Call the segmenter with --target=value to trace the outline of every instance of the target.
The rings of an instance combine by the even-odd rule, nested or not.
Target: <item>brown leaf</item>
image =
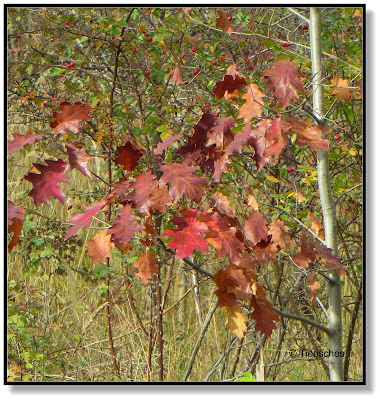
[[[181,139],[181,133],[176,135],[167,137],[165,140],[157,145],[156,149],[154,149],[154,155],[159,155],[163,154],[164,150],[168,148],[173,142],[178,141]]]
[[[229,67],[222,81],[217,82],[215,87],[212,92],[214,93],[217,98],[222,98],[226,92],[230,94],[245,87],[246,83],[245,79],[241,77],[241,76],[237,70],[236,64]]]
[[[60,112],[53,112],[54,121],[50,122],[50,126],[53,130],[54,133],[58,133],[65,134],[67,129],[74,133],[78,133],[80,130],[78,122],[83,121],[89,121],[90,119],[89,113],[91,112],[91,106],[77,102],[72,105],[66,102],[60,104]]]
[[[229,199],[226,196],[219,192],[215,192],[210,198],[210,206],[214,208],[216,211],[229,217],[234,218],[235,216],[235,212],[233,208],[230,205]]]
[[[172,196],[169,195],[168,189],[165,185],[163,187],[155,189],[149,196],[149,201],[151,202],[151,206],[152,208],[161,212],[164,213],[166,212],[166,206],[168,206],[172,204],[173,200]]]
[[[336,77],[335,76],[332,80],[332,95],[335,95],[338,100],[343,100],[347,103],[349,103],[353,95],[354,89],[350,88],[349,87],[349,80],[340,78]]]
[[[270,78],[266,84],[273,92],[274,97],[278,100],[282,108],[285,109],[289,105],[292,98],[298,102],[300,101],[297,92],[298,91],[305,93],[305,88],[301,81],[297,78],[301,76],[301,71],[298,69],[293,61],[279,61],[274,63],[272,69],[268,69],[262,74],[265,76]]]
[[[138,165],[140,158],[145,154],[131,142],[127,141],[125,145],[117,147],[116,151],[120,154],[115,160],[118,164],[123,165],[124,169],[128,171],[132,171]]]
[[[226,327],[231,330],[231,331],[234,335],[240,339],[244,338],[244,334],[247,330],[248,317],[244,314],[241,311],[240,306],[233,307],[235,308],[226,307],[227,317]]]
[[[153,279],[154,275],[159,273],[159,264],[157,259],[148,249],[142,253],[137,261],[132,265],[139,270],[135,275],[135,279],[141,278],[142,283],[145,285],[149,284],[148,279]]]
[[[216,151],[224,150],[227,146],[234,138],[231,128],[235,126],[232,116],[227,118],[217,118],[213,127],[209,131],[207,135],[208,141],[207,139],[206,146],[208,147],[214,144],[216,145]]]
[[[249,140],[247,144],[254,147],[255,153],[254,158],[258,173],[265,165],[271,161],[271,157],[264,157],[265,150],[272,144],[272,141],[268,140],[267,137],[269,133],[269,130],[272,124],[272,120],[267,119],[257,122],[257,128],[253,130]]]
[[[229,20],[227,15],[223,9],[219,10],[218,11],[219,18],[217,19],[216,28],[221,28],[223,32],[228,33],[230,36],[233,31],[234,31]]]
[[[271,241],[274,245],[279,246],[282,252],[286,250],[291,247],[294,247],[296,244],[290,237],[287,233],[290,229],[285,225],[283,221],[276,219],[271,222],[268,232],[269,235],[273,235]]]
[[[347,271],[341,266],[339,258],[333,254],[332,250],[324,245],[316,245],[316,250],[321,259],[325,261],[326,267],[330,269],[334,269],[338,272],[340,276],[347,275],[348,275]]]
[[[239,111],[238,118],[244,118],[244,122],[249,122],[255,117],[262,117],[262,108],[263,106],[261,98],[265,96],[265,94],[261,92],[256,84],[250,84],[247,88],[247,93],[243,94],[242,98],[246,99],[246,102],[241,106]]]
[[[13,236],[8,246],[8,251],[11,252],[17,244],[19,240],[19,237],[22,231],[23,223],[25,219],[25,211],[23,207],[15,205],[12,201],[8,200],[7,210],[8,224],[8,234],[13,232]]]
[[[308,217],[311,221],[311,231],[313,232],[319,237],[323,240],[325,239],[324,230],[324,228],[320,221],[309,211],[308,216]]]
[[[313,275],[311,271],[309,271],[307,275],[307,277],[310,289],[311,305],[312,306],[314,305],[316,297],[316,290],[320,290],[321,289],[321,285],[319,281],[314,280]]]
[[[93,262],[97,262],[104,261],[107,257],[111,257],[111,247],[114,247],[114,245],[111,241],[111,236],[106,229],[102,229],[101,231],[93,236],[93,239],[86,242],[85,245],[89,247],[86,252],[91,258]]]
[[[308,268],[310,262],[313,262],[316,258],[316,253],[314,249],[314,245],[311,242],[307,241],[306,236],[302,233],[301,240],[301,246],[297,252],[292,256],[293,261],[300,267],[303,268]]]
[[[248,240],[252,242],[255,245],[262,240],[266,240],[268,235],[268,226],[267,228],[268,223],[260,211],[253,211],[249,216],[244,225],[243,230]]]
[[[179,85],[184,83],[181,78],[181,73],[180,64],[177,64],[176,69],[175,67],[171,80],[172,78],[173,83],[178,86]]]
[[[291,126],[288,132],[291,134],[297,133],[297,137],[296,144],[300,146],[308,145],[315,150],[322,150],[329,151],[329,140],[322,138],[322,135],[331,131],[331,128],[324,126],[320,125],[316,125],[311,121],[302,121],[294,117],[287,117],[286,122]]]
[[[271,309],[272,305],[269,301],[264,298],[256,296],[252,296],[252,305],[254,309],[251,315],[252,319],[256,320],[255,330],[260,331],[270,338],[273,330],[277,328],[275,324],[274,321],[279,321],[279,316],[277,312]]]
[[[38,140],[43,137],[43,134],[34,135],[33,133],[29,133],[25,135],[21,135],[17,133],[13,135],[13,140],[8,140],[7,145],[7,154],[11,154],[19,150],[28,145],[34,144]]]
[[[287,124],[285,127],[281,118],[276,118],[278,119],[273,120],[267,132],[266,136],[266,140],[272,143],[267,147],[266,147],[262,155],[263,159],[274,156],[273,165],[277,163],[282,152],[286,146],[287,142],[285,138],[283,133],[291,128]]]

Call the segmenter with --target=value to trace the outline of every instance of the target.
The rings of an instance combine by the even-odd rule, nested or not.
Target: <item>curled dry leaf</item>
[[[8,246],[8,251],[11,252],[17,244],[19,240],[20,235],[22,231],[23,223],[25,219],[25,211],[23,207],[15,205],[12,201],[8,200],[7,210],[8,226],[8,234],[13,232],[13,236]]]
[[[76,147],[72,145],[66,144],[65,146],[68,153],[69,161],[71,168],[75,168],[79,170],[83,175],[91,179],[91,173],[88,167],[88,161],[95,157],[86,154],[84,150],[76,148]]]
[[[307,277],[310,289],[311,305],[312,306],[314,305],[316,298],[316,290],[320,290],[321,289],[321,285],[319,281],[314,280],[313,275],[311,271],[309,271],[307,275]]]
[[[350,88],[349,81],[346,79],[339,78],[335,76],[332,80],[332,90],[331,94],[335,96],[338,100],[342,100],[346,102],[347,103],[349,103],[354,92],[354,89]]]
[[[222,31],[229,34],[230,36],[233,31],[234,31],[231,24],[230,20],[229,20],[227,15],[223,9],[217,11],[219,16],[217,20],[216,27],[222,29]]]
[[[222,81],[217,82],[215,87],[212,92],[214,93],[217,98],[222,98],[226,93],[231,94],[238,90],[242,89],[246,86],[246,82],[244,78],[240,74],[237,70],[236,64],[229,67]]]

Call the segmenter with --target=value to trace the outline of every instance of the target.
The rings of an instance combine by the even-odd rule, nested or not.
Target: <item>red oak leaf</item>
[[[329,151],[329,140],[322,138],[322,135],[331,131],[331,128],[324,126],[315,124],[311,121],[302,121],[294,117],[287,117],[286,122],[291,126],[288,133],[292,134],[296,133],[297,137],[296,144],[300,146],[308,145],[315,150],[322,150]]]
[[[293,61],[279,61],[274,64],[272,69],[268,69],[262,74],[270,78],[266,84],[273,92],[274,97],[278,100],[282,108],[285,109],[290,104],[290,100],[300,101],[297,92],[297,90],[305,94],[305,88],[301,81],[297,78],[301,76],[301,71],[298,69]]]
[[[215,143],[217,151],[224,150],[228,144],[232,141],[234,137],[231,129],[235,124],[231,116],[227,118],[216,118],[215,125],[211,128],[207,134],[208,139],[206,143],[207,147],[211,146]]]
[[[159,143],[154,151],[154,155],[159,155],[163,154],[163,151],[169,147],[172,143],[181,139],[181,134],[177,134],[177,135],[167,137],[163,142]]]
[[[143,230],[144,226],[136,223],[140,220],[133,213],[133,209],[127,205],[120,211],[117,217],[113,220],[113,226],[109,230],[112,240],[115,244],[116,247],[120,250],[132,239],[135,237],[136,232]]]
[[[237,70],[236,63],[235,65],[230,66],[227,71],[222,81],[217,82],[215,87],[212,92],[214,93],[217,98],[221,98],[226,94],[224,93],[230,94],[245,87],[246,83],[245,79],[241,77],[241,76]]]
[[[111,236],[105,228],[102,231],[94,235],[92,240],[86,241],[85,245],[89,247],[86,252],[91,258],[93,262],[97,262],[104,261],[107,257],[111,257],[111,247],[114,247],[114,245],[111,241]]]
[[[259,242],[254,246],[252,247],[254,251],[255,255],[255,257],[259,262],[264,264],[271,260],[275,260],[278,251],[277,246],[276,246],[272,243],[271,242],[271,238],[269,235],[264,241],[264,239]]]
[[[65,134],[67,129],[74,133],[78,133],[80,130],[78,122],[83,121],[89,121],[90,119],[89,113],[91,112],[91,106],[79,102],[72,104],[72,105],[66,102],[60,104],[60,112],[53,112],[54,121],[50,122],[50,126],[53,130],[54,133],[58,133]]]
[[[122,178],[117,182],[113,184],[113,189],[112,193],[113,193],[118,196],[126,195],[126,193],[129,188],[131,184],[131,182],[130,180],[126,178]]]
[[[339,258],[332,253],[332,250],[324,245],[316,245],[316,250],[321,259],[325,261],[326,267],[330,269],[334,269],[338,272],[340,276],[346,275],[348,274],[346,270],[341,266]]]
[[[108,204],[110,200],[103,200],[92,206],[84,207],[85,211],[84,213],[75,215],[70,218],[69,222],[73,223],[74,225],[69,227],[66,234],[65,239],[66,240],[71,237],[77,234],[78,230],[82,227],[89,228],[91,224],[93,216],[101,210],[104,206]]]
[[[209,213],[200,217],[201,221],[206,223],[209,229],[206,235],[206,240],[215,247],[216,257],[220,258],[226,255],[232,262],[238,261],[244,248],[241,242],[237,238],[235,234],[237,228],[228,226],[228,221],[220,217],[215,213],[213,214]]]
[[[292,256],[293,261],[300,267],[302,268],[306,268],[308,267],[310,262],[313,262],[316,258],[317,256],[315,251],[314,246],[311,242],[307,241],[305,234],[302,234],[301,239],[301,246],[299,250]]]
[[[244,122],[249,122],[255,117],[262,117],[262,108],[263,106],[261,98],[265,96],[265,94],[261,92],[256,84],[250,84],[247,88],[247,93],[243,94],[242,98],[246,99],[246,102],[241,106],[239,111],[238,118],[244,118]]]
[[[287,142],[283,134],[285,132],[290,129],[290,126],[284,124],[281,118],[277,118],[271,122],[271,125],[268,130],[265,139],[272,143],[267,147],[266,147],[262,155],[263,159],[267,159],[269,157],[274,156],[273,164],[277,163],[282,152],[286,146]]]
[[[228,33],[230,36],[233,31],[234,31],[229,20],[227,15],[223,9],[219,10],[218,11],[219,17],[218,17],[216,25],[216,28],[221,28],[223,32]]]
[[[25,135],[21,135],[17,133],[13,135],[14,137],[12,141],[8,139],[7,148],[7,154],[11,154],[19,150],[28,145],[34,144],[38,140],[43,137],[43,134],[34,135],[33,133],[29,133]]]
[[[254,310],[251,315],[252,319],[256,320],[255,330],[264,333],[267,337],[271,337],[272,331],[277,328],[274,321],[279,321],[279,316],[277,312],[272,309],[272,305],[269,301],[264,298],[258,297],[256,295],[252,297],[252,306]]]
[[[227,217],[234,218],[235,216],[235,212],[233,208],[230,205],[229,199],[226,196],[219,192],[215,192],[210,198],[209,205],[214,208],[218,213],[226,215]]]
[[[253,211],[249,216],[244,225],[243,230],[248,240],[252,242],[255,245],[262,240],[267,240],[268,232],[268,223],[260,211]]]
[[[159,263],[156,257],[148,250],[147,250],[142,253],[137,261],[132,265],[139,270],[135,275],[135,279],[141,278],[142,283],[145,285],[149,284],[148,279],[153,279],[154,275],[159,273]]]
[[[19,237],[22,231],[23,223],[25,219],[25,211],[23,207],[15,205],[12,201],[8,200],[7,212],[8,222],[8,234],[13,232],[13,236],[8,246],[8,251],[11,252],[17,244],[19,240]]]
[[[125,145],[117,147],[116,151],[120,154],[115,160],[118,164],[123,165],[124,169],[128,171],[132,171],[138,165],[140,158],[145,154],[140,147],[130,141],[126,141]]]
[[[61,160],[53,161],[55,160],[45,160],[47,166],[33,163],[34,167],[42,173],[38,174],[30,172],[23,178],[34,185],[33,189],[27,194],[32,197],[37,208],[42,204],[49,205],[51,196],[56,197],[63,205],[66,197],[58,186],[58,183],[69,183],[69,178],[64,174],[67,168],[67,164]]]
[[[243,147],[247,141],[251,136],[253,131],[250,125],[251,124],[247,124],[241,131],[236,134],[231,142],[228,146],[225,152],[227,155],[231,155],[235,152],[239,154],[241,153]]]
[[[265,151],[272,143],[267,137],[268,137],[272,123],[272,121],[268,119],[264,119],[257,123],[257,129],[253,130],[250,138],[247,144],[252,145],[255,151],[254,159],[257,167],[257,171],[260,172],[265,165],[271,161],[271,159],[269,156],[265,157],[264,155]]]
[[[127,199],[132,200],[136,204],[136,208],[142,213],[149,215],[151,210],[152,203],[149,198],[153,191],[158,188],[158,182],[159,181],[155,180],[155,176],[150,173],[152,172],[148,172],[144,174],[140,174],[136,176],[136,181],[130,185],[130,189],[134,189],[135,191],[127,196]]]
[[[91,173],[89,169],[87,164],[90,159],[94,158],[94,157],[87,154],[86,154],[84,150],[79,149],[74,146],[67,144],[65,146],[68,153],[69,161],[71,168],[75,168],[79,170],[84,176],[86,176],[91,179]]]
[[[170,221],[178,226],[177,230],[167,229],[161,236],[170,236],[174,238],[167,247],[176,250],[176,257],[181,260],[184,258],[192,255],[194,250],[198,250],[207,253],[209,244],[200,234],[208,231],[208,228],[206,224],[198,220],[198,216],[202,213],[196,209],[188,209],[181,212],[182,217],[175,217]]]
[[[183,165],[169,163],[171,164],[162,165],[160,169],[163,173],[159,181],[159,186],[163,187],[166,183],[170,183],[169,195],[176,201],[180,200],[184,193],[187,195],[188,200],[192,200],[198,203],[201,201],[204,191],[200,186],[208,187],[208,183],[205,178],[194,175],[196,168]]]

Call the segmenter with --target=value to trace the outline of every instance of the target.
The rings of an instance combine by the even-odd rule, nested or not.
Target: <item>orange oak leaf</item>
[[[296,244],[290,237],[287,233],[290,229],[285,225],[283,221],[277,219],[272,221],[269,227],[268,234],[272,236],[271,241],[274,245],[279,247],[281,251],[284,251],[291,247],[294,247]]]
[[[346,79],[339,78],[335,76],[332,80],[332,90],[331,94],[335,96],[339,100],[343,100],[347,103],[349,103],[354,92],[354,89],[350,88],[349,81]]]
[[[305,93],[305,88],[301,81],[297,78],[301,76],[301,71],[298,69],[293,61],[279,61],[274,63],[272,69],[268,69],[264,71],[263,75],[270,78],[266,84],[273,92],[274,97],[278,100],[282,108],[284,109],[291,103],[289,102],[293,99],[300,102],[297,92],[298,91]]]
[[[118,215],[114,220],[111,228],[109,228],[109,234],[111,234],[111,240],[120,251],[131,239],[135,237],[136,232],[140,231],[144,229],[143,225],[136,223],[140,220],[133,213],[133,209],[127,205],[120,211]]]
[[[307,241],[305,234],[302,234],[301,239],[301,246],[297,252],[292,256],[293,261],[300,267],[303,268],[308,268],[309,264],[315,260],[317,255],[315,251],[314,246],[311,242]]]
[[[229,20],[227,15],[223,9],[217,11],[219,16],[217,20],[216,27],[222,29],[222,31],[229,34],[230,36],[233,31],[234,31]]]
[[[258,127],[252,131],[250,138],[247,144],[253,147],[255,151],[254,159],[256,164],[257,170],[259,173],[265,165],[271,161],[271,156],[264,156],[265,151],[273,142],[267,138],[270,131],[272,124],[272,120],[266,119],[258,122],[256,126]]]
[[[181,139],[181,134],[177,134],[177,135],[167,137],[163,142],[159,143],[155,149],[154,150],[154,155],[159,155],[163,154],[164,150],[168,148],[173,142],[178,141]]]
[[[255,257],[260,263],[266,263],[271,260],[275,260],[278,250],[277,246],[272,243],[271,241],[271,237],[269,236],[268,235],[267,239],[264,239],[259,242],[254,246],[252,247],[254,251]]]
[[[240,339],[244,338],[244,334],[247,330],[248,317],[243,313],[241,312],[241,308],[238,306],[233,307],[235,308],[226,307],[227,318],[226,327],[231,330],[234,335]]]
[[[118,164],[123,165],[124,169],[128,171],[132,171],[138,165],[139,161],[144,154],[144,153],[140,148],[128,140],[123,146],[120,146],[116,149],[119,155],[115,160]]]
[[[245,87],[246,85],[246,81],[240,74],[237,70],[236,64],[234,64],[228,68],[226,73],[222,81],[217,82],[215,87],[212,91],[217,98],[221,98],[226,94],[224,93],[230,94]]]
[[[151,206],[152,208],[161,212],[164,213],[166,212],[166,207],[172,204],[173,200],[172,196],[170,194],[169,196],[168,187],[164,186],[160,188],[156,188],[149,196],[149,201],[151,202]]]
[[[274,156],[273,165],[277,163],[282,152],[286,146],[287,142],[285,138],[283,133],[290,129],[290,125],[284,125],[284,124],[281,118],[277,118],[271,122],[271,124],[267,132],[265,139],[272,143],[267,147],[266,147],[262,155],[264,160],[270,157]]]
[[[181,211],[182,216],[173,218],[171,222],[177,225],[177,230],[167,229],[161,236],[170,236],[174,238],[168,245],[168,248],[176,250],[176,257],[181,260],[184,258],[192,255],[194,250],[198,250],[204,252],[208,252],[208,243],[200,234],[208,231],[207,225],[203,222],[199,221],[198,217],[202,213],[196,209],[189,209]]]
[[[162,165],[160,169],[163,173],[159,181],[159,186],[162,187],[166,184],[170,183],[169,195],[176,201],[180,200],[184,193],[186,194],[188,199],[199,203],[201,200],[205,192],[200,186],[207,188],[209,184],[205,178],[194,175],[196,168],[184,165],[169,163],[171,164]]]
[[[32,197],[37,208],[42,204],[50,205],[50,196],[56,197],[63,205],[66,197],[58,186],[58,183],[70,183],[69,178],[64,174],[67,168],[67,164],[61,160],[53,161],[55,160],[45,160],[47,166],[33,163],[34,167],[42,173],[38,174],[30,172],[23,178],[34,185],[33,189],[27,194]]]
[[[43,134],[34,135],[33,133],[29,133],[25,135],[21,135],[16,133],[16,134],[12,135],[14,136],[13,140],[8,140],[7,145],[7,154],[11,154],[19,150],[28,145],[34,144],[37,141],[43,137]]]
[[[184,83],[182,79],[181,78],[181,73],[180,64],[177,64],[176,68],[174,70],[171,78],[174,84],[178,86],[179,85]]]
[[[234,136],[233,140],[230,142],[225,152],[226,152],[227,155],[231,155],[235,152],[240,154],[242,151],[243,147],[251,136],[252,134],[252,129],[250,125],[251,124],[246,124],[244,128]]]
[[[104,261],[107,257],[111,257],[111,247],[114,247],[114,245],[111,241],[111,236],[106,228],[100,231],[102,232],[96,233],[93,237],[93,239],[86,242],[85,245],[89,247],[86,252],[91,258],[93,262],[97,262]]]
[[[268,223],[260,211],[253,211],[249,216],[246,221],[243,227],[243,230],[247,239],[255,245],[262,240],[267,240],[268,234]]]
[[[340,276],[347,275],[348,275],[347,271],[341,266],[339,257],[335,256],[330,248],[329,248],[324,245],[316,245],[316,250],[321,259],[325,261],[325,263],[326,267],[330,269],[334,269],[338,272]]]
[[[90,113],[92,109],[91,106],[77,102],[71,105],[67,101],[60,104],[60,112],[53,112],[54,121],[50,122],[50,126],[53,130],[54,133],[58,133],[65,134],[67,129],[74,133],[78,133],[80,131],[79,124],[80,121],[89,121],[90,119],[89,113]]]
[[[79,170],[84,176],[86,176],[91,179],[91,173],[88,167],[88,161],[95,157],[86,154],[84,150],[79,149],[74,146],[67,144],[65,144],[66,149],[68,153],[69,161],[71,168],[75,168]]]
[[[231,218],[235,218],[235,212],[233,208],[230,205],[229,199],[226,196],[219,192],[215,192],[210,198],[209,202],[210,206],[214,208],[215,210],[221,214],[223,214]]]
[[[247,93],[243,94],[242,98],[246,99],[246,102],[241,106],[239,111],[238,118],[244,118],[245,123],[249,122],[255,117],[262,117],[262,109],[263,105],[261,99],[266,95],[260,91],[258,85],[251,83],[247,88]]]
[[[93,216],[97,213],[109,203],[109,200],[103,200],[92,206],[84,207],[85,211],[84,213],[75,215],[70,218],[69,222],[73,223],[74,225],[69,227],[66,233],[65,240],[77,234],[78,230],[82,227],[89,228],[91,224]]]
[[[313,232],[319,237],[323,240],[325,239],[324,230],[324,228],[321,222],[309,211],[308,216],[311,222],[311,231]]]
[[[8,228],[8,234],[13,232],[13,236],[8,246],[8,251],[11,252],[17,244],[19,240],[20,235],[22,231],[23,223],[25,219],[25,211],[23,207],[15,205],[12,201],[8,200],[7,210]]]
[[[261,296],[259,297],[256,295],[252,297],[252,306],[254,310],[251,314],[252,319],[256,320],[255,330],[260,331],[270,338],[273,330],[277,328],[274,321],[279,321],[279,317],[278,313],[271,308],[272,304],[267,300]]]
[[[322,138],[322,135],[331,131],[331,128],[324,126],[315,124],[311,121],[302,121],[294,117],[287,117],[286,122],[291,126],[288,132],[292,134],[296,133],[297,135],[296,144],[300,146],[308,145],[315,150],[322,150],[329,151],[329,140]]]
[[[209,230],[206,235],[206,240],[214,246],[217,259],[226,256],[233,262],[238,260],[244,247],[240,241],[236,238],[236,228],[228,226],[228,221],[220,217],[216,213],[205,214],[199,219],[203,222],[205,222]]]
[[[311,271],[309,271],[307,275],[307,277],[310,289],[311,305],[312,306],[314,305],[316,298],[316,290],[320,290],[321,289],[321,285],[319,281],[314,280],[313,275]]]
[[[149,282],[148,279],[153,279],[154,275],[159,273],[159,263],[156,257],[148,250],[145,250],[139,257],[139,259],[132,265],[139,271],[135,275],[135,279],[141,278],[142,283],[146,286]]]

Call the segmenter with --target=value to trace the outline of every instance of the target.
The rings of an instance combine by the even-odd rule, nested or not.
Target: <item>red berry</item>
[[[347,32],[350,32],[352,30],[349,28],[347,28]]]
[[[158,113],[158,115],[157,113],[158,117],[162,118],[160,117],[162,117],[162,113]]]
[[[288,168],[288,173],[290,173],[294,172],[294,169],[292,168]]]
[[[252,70],[255,69],[251,66],[253,65],[248,65],[248,69]]]
[[[143,32],[143,28],[142,27],[138,27],[138,32],[141,33]]]
[[[305,31],[309,29],[308,24],[303,24],[305,25],[300,25],[299,27],[300,29]]]
[[[132,51],[132,53],[136,53],[136,48],[133,48]]]
[[[173,109],[176,110],[177,108],[177,106],[175,105],[173,105]]]
[[[67,69],[71,68],[71,64],[66,64],[66,68],[69,68]]]
[[[217,62],[214,60],[212,60],[211,63],[213,65],[217,65]]]
[[[70,20],[68,20],[63,23],[68,26],[70,25]]]
[[[19,33],[18,35],[17,33],[17,38],[20,39],[21,39],[22,35]]]
[[[248,63],[249,65],[250,61],[247,57],[246,62],[247,63]]]
[[[147,77],[148,76],[151,74],[150,70],[147,70],[146,73]]]
[[[70,66],[72,67],[75,66],[75,62],[71,61],[73,62],[70,62]]]
[[[334,135],[336,136],[334,137],[336,141],[340,140],[340,136],[337,134],[338,135]]]
[[[195,69],[193,72],[194,75],[196,75],[201,71],[199,69]]]
[[[218,118],[216,117],[219,117],[220,114],[219,113],[215,113],[214,116],[214,117]]]
[[[247,200],[244,200],[243,202],[246,206],[248,204]]]
[[[115,36],[113,35],[111,35],[111,39],[114,40],[115,38]]]
[[[284,48],[287,48],[291,45],[287,43],[283,43],[280,45]]]
[[[211,106],[210,103],[206,103],[205,106],[205,108],[209,108]]]
[[[148,36],[148,41],[152,42],[152,40],[153,40],[151,36],[149,38]]]
[[[192,52],[195,53],[197,51],[194,45],[191,49]]]
[[[151,9],[152,8],[148,7],[147,6],[146,11],[150,11]]]
[[[67,208],[68,210],[72,209],[73,206],[71,205],[70,204]]]
[[[227,16],[228,20],[230,20],[231,22],[232,18],[230,14],[229,13]]]

